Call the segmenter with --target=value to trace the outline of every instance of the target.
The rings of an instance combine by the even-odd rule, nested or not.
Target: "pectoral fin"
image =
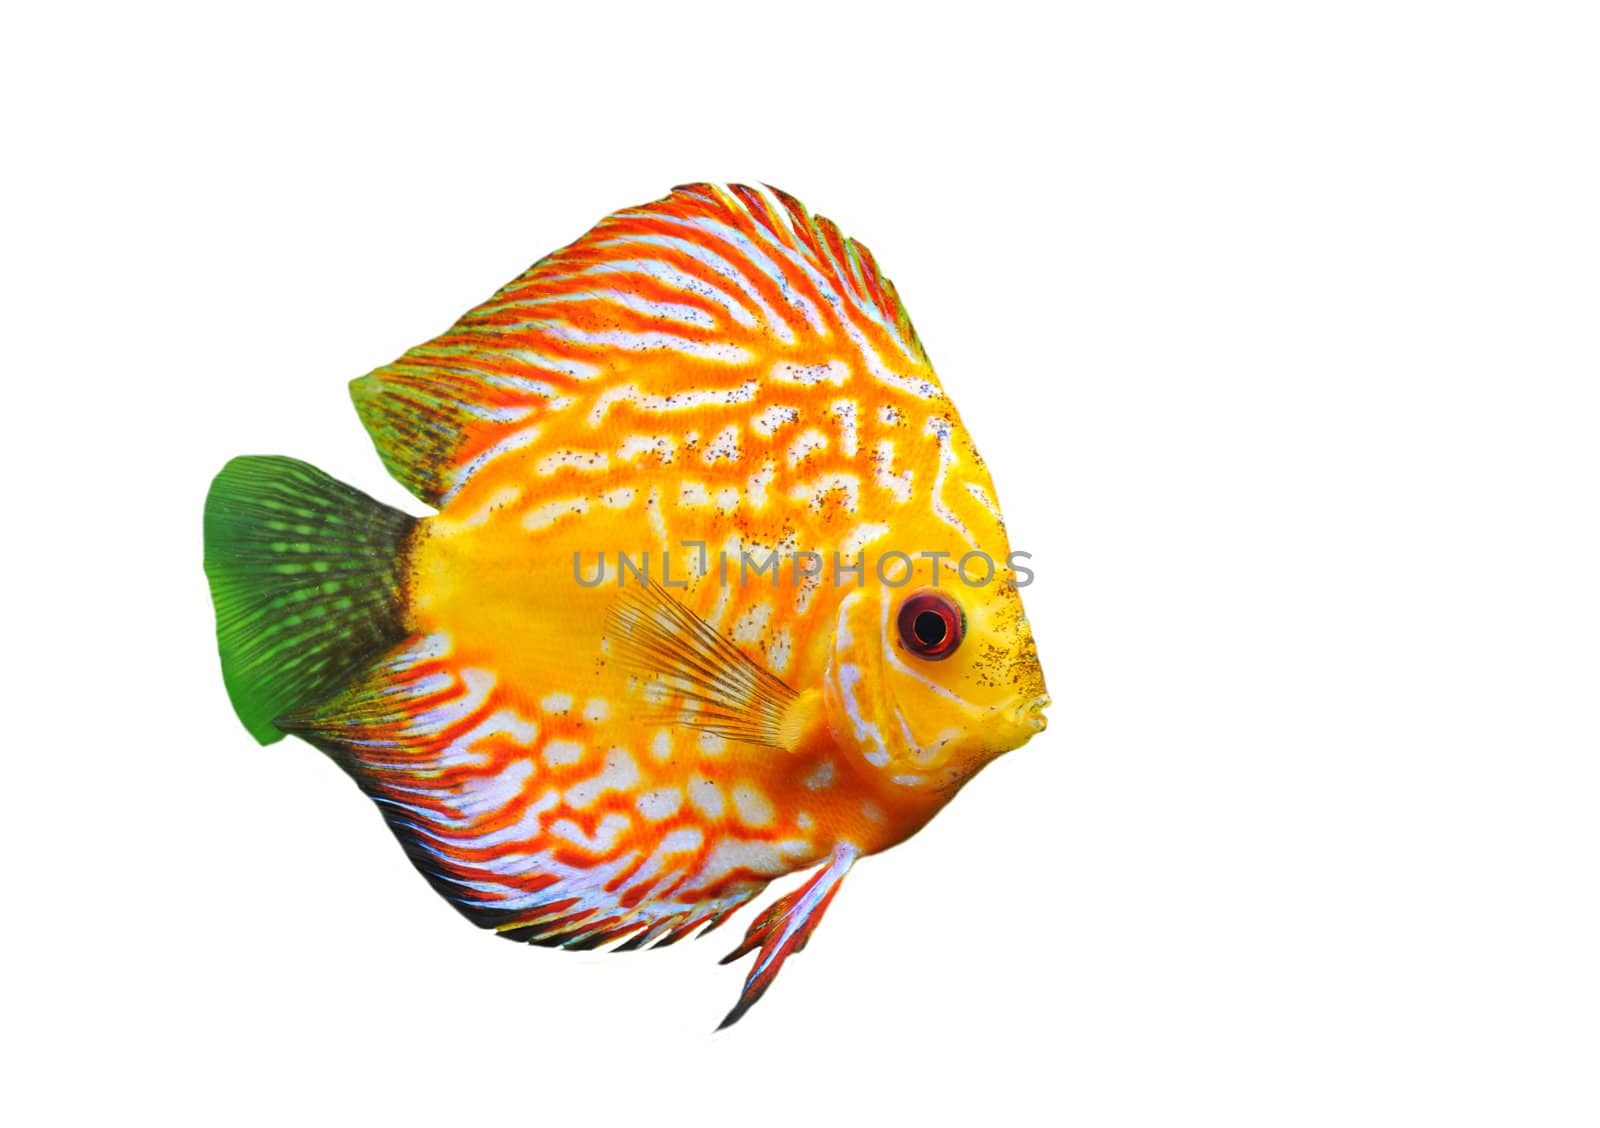
[[[667,715],[677,724],[734,740],[766,747],[785,748],[785,717],[798,695],[794,689],[752,659],[661,586],[652,582],[626,587],[608,618],[607,633],[613,652],[624,669],[643,680],[655,682],[674,696],[680,708]]]

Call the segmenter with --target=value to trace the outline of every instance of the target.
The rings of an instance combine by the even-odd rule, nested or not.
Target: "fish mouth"
[[[1018,706],[1012,712],[1012,721],[1021,727],[1030,728],[1033,733],[1041,732],[1047,727],[1048,719],[1042,711],[1051,704],[1051,699],[1048,693],[1043,693]]]

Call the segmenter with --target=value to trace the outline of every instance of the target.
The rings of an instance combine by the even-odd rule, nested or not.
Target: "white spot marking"
[[[709,819],[719,819],[723,816],[725,808],[724,799],[720,788],[714,781],[701,778],[696,778],[691,780],[688,786],[689,798],[692,804]]]
[[[847,457],[853,457],[857,454],[858,442],[856,420],[856,404],[853,400],[841,399],[832,403],[832,411],[838,422],[840,433],[840,450]]]
[[[721,460],[736,462],[740,459],[739,428],[736,424],[730,424],[717,434],[707,446],[702,456],[704,462],[709,465]]]
[[[636,805],[642,816],[648,820],[655,821],[670,817],[678,811],[683,801],[682,792],[675,788],[658,788],[643,792],[636,798]]]
[[[541,429],[537,426],[532,426],[507,436],[475,457],[466,464],[450,473],[451,484],[441,497],[441,505],[446,504],[453,499],[467,480],[483,467],[506,453],[531,445],[538,439]]]
[[[797,420],[800,414],[795,407],[783,405],[769,405],[752,422],[752,431],[763,437],[770,438],[782,427]]]
[[[577,343],[613,347],[631,351],[671,351],[682,355],[734,364],[748,362],[752,355],[742,347],[724,342],[695,340],[659,331],[637,332],[615,329],[591,332],[563,322],[549,321],[543,326],[552,336]]]
[[[461,795],[453,804],[463,817],[475,820],[489,813],[503,808],[520,794],[523,783],[532,775],[534,769],[531,760],[521,759],[512,762],[493,776],[470,778],[463,786]]]
[[[789,626],[783,626],[773,634],[767,653],[768,664],[772,671],[780,676],[787,673],[792,651],[792,640]]]
[[[460,696],[419,714],[412,723],[412,732],[418,736],[433,733],[470,715],[481,707],[495,683],[495,676],[487,670],[468,668],[460,671],[460,678],[464,691]],[[412,688],[415,693],[430,692],[419,683]],[[439,675],[443,680],[442,688],[453,684],[447,675]]]
[[[731,791],[731,797],[739,819],[745,825],[751,827],[759,827],[771,824],[775,817],[774,807],[766,795],[752,785],[741,783],[734,786]]]
[[[903,503],[911,499],[913,470],[908,468],[896,474],[892,468],[895,451],[894,441],[884,438],[877,444],[873,460],[875,465],[875,483],[891,492],[897,501]]]
[[[750,607],[736,620],[731,635],[733,641],[748,644],[758,642],[764,633],[773,609],[769,601],[763,601]]]
[[[521,495],[521,487],[506,485],[493,492],[476,511],[461,520],[460,525],[465,528],[481,526],[487,522],[495,510],[514,503]]]
[[[652,532],[656,537],[659,544],[665,545],[668,538],[667,530],[660,500],[660,487],[653,487],[647,501],[647,517]]]
[[[524,747],[532,747],[539,730],[537,725],[520,717],[511,709],[501,709],[455,740],[440,753],[437,763],[440,768],[466,765],[481,766],[487,763],[488,755],[472,752],[473,747],[481,740],[494,735],[508,735],[514,743]]]
[[[828,447],[828,438],[819,430],[811,428],[803,432],[788,448],[787,459],[790,468],[794,468],[813,454]]]
[[[586,751],[586,746],[578,742],[562,739],[548,741],[543,752],[543,757],[546,763],[553,767],[577,763],[582,759]]]
[[[838,682],[847,714],[852,723],[858,743],[865,747],[864,757],[872,764],[880,767],[887,763],[888,757],[882,736],[876,724],[863,718],[856,695],[857,686],[862,682],[863,676],[859,667],[853,663],[843,663],[840,668]]]
[[[660,840],[659,849],[662,854],[669,854],[697,851],[704,844],[704,833],[695,827],[683,827],[670,832]]]
[[[788,867],[775,847],[763,841],[732,839],[722,839],[711,851],[697,876],[698,881],[709,883],[716,881],[737,869],[744,869],[763,875],[776,875],[785,871]]]
[[[559,805],[559,792],[549,788],[527,807],[516,823],[487,833],[455,840],[458,846],[470,849],[485,849],[494,848],[512,842],[529,842],[541,835],[541,815]],[[484,865],[489,863],[480,862],[476,864]]]
[[[530,366],[560,373],[580,381],[591,379],[602,371],[600,366],[570,358],[557,357],[539,353],[525,349],[514,349],[508,351],[506,355],[522,363]]]
[[[523,519],[523,527],[529,531],[537,531],[552,525],[564,516],[585,514],[590,505],[584,496],[548,502],[529,511]]]
[[[627,790],[636,784],[640,777],[636,763],[626,751],[614,748],[608,755],[603,770],[597,775],[568,788],[565,795],[566,802],[572,808],[581,810],[591,805],[600,795],[609,791]]]
[[[676,445],[673,439],[664,435],[652,436],[630,435],[623,442],[618,452],[619,459],[626,463],[630,463],[646,453],[655,452],[660,463],[664,465],[671,462],[675,455]]]
[[[841,542],[839,552],[842,561],[852,562],[863,552],[867,545],[890,532],[890,526],[882,523],[864,523],[853,527]]]
[[[820,510],[831,494],[843,494],[845,511],[854,516],[859,506],[860,479],[854,474],[845,472],[834,472],[819,476],[814,481],[798,483],[790,489],[789,496],[791,500],[801,503],[808,503],[815,509]]]
[[[658,259],[641,260],[621,260],[597,264],[586,269],[583,274],[620,274],[641,273],[671,289],[700,296],[717,304],[740,325],[749,328],[756,326],[756,317],[731,295],[698,277],[683,272],[668,262]]]
[[[586,835],[574,821],[567,819],[559,820],[551,825],[550,833],[593,853],[606,853],[614,847],[619,837],[631,825],[628,817],[615,811],[604,816],[598,825],[592,838]]]
[[[943,489],[948,470],[956,461],[956,456],[951,444],[951,423],[940,416],[929,416],[924,433],[936,436],[939,444],[940,455],[932,491],[931,502],[934,513],[964,536],[970,538],[970,531],[943,500]]]
[[[750,477],[747,483],[747,494],[751,508],[758,511],[765,506],[767,497],[767,487],[774,479],[776,472],[776,464],[770,460],[763,464],[762,468]]]
[[[840,360],[834,359],[820,365],[803,365],[782,361],[774,364],[769,374],[772,381],[808,386],[825,382],[841,387],[851,375],[850,367]]]
[[[775,312],[739,269],[706,247],[702,240],[691,240],[662,235],[632,234],[625,239],[603,240],[594,245],[598,247],[634,247],[639,245],[664,247],[678,252],[700,263],[739,289],[760,313],[766,323],[793,338],[785,323]],[[728,302],[729,312],[744,324],[753,325],[755,320],[745,321],[749,314],[730,298]]]
[[[610,388],[597,397],[588,417],[591,426],[600,426],[612,406],[617,403],[628,403],[635,411],[657,413],[691,410],[705,406],[747,403],[754,400],[760,386],[757,381],[747,381],[735,387],[681,391],[666,396],[642,392],[633,384],[620,385]],[[744,360],[743,349],[737,349],[741,356]]]
[[[970,494],[997,520],[1001,520],[1001,514],[998,506],[981,484],[969,482],[964,485]]]

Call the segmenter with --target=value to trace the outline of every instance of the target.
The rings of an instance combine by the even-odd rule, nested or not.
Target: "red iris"
[[[912,653],[929,660],[941,660],[954,652],[964,636],[965,625],[964,616],[958,604],[943,592],[929,590],[913,594],[904,601],[898,614],[897,623],[901,641]]]

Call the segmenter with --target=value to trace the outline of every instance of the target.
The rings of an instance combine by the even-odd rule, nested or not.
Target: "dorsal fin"
[[[683,407],[752,398],[755,385],[773,377],[808,384],[860,374],[890,396],[938,400],[943,394],[892,284],[880,274],[871,254],[825,218],[812,216],[796,199],[774,189],[696,184],[679,188],[657,202],[611,214],[573,244],[545,258],[442,335],[352,383],[354,403],[390,472],[422,501],[441,506],[477,469],[504,451],[546,445],[556,449],[579,425],[599,426],[614,403],[681,395]]]

